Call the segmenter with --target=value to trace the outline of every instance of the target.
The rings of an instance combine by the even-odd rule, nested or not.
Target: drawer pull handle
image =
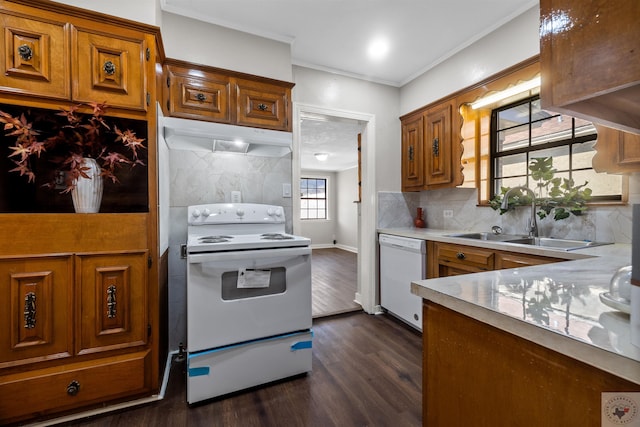
[[[33,51],[28,45],[24,44],[18,47],[18,52],[22,60],[26,61],[31,60],[33,56]]]
[[[199,92],[196,96],[196,99],[201,102],[206,100],[206,96],[204,94],[200,93]]]
[[[460,260],[464,260],[466,257],[467,256],[463,253],[461,252],[457,252],[459,253],[456,253],[456,258]]]
[[[414,159],[414,148],[413,146],[409,146],[408,149],[408,155],[409,161],[413,161]]]
[[[262,103],[261,103],[259,104],[258,104],[257,108],[261,111],[266,111],[268,109],[267,105],[266,105]]]
[[[74,396],[78,394],[80,388],[80,384],[77,380],[73,380],[67,387],[67,394],[71,396]]]

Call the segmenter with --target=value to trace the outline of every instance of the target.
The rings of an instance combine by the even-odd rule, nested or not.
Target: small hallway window
[[[327,219],[327,180],[322,178],[301,178],[300,189],[301,187],[301,210],[300,217],[302,220],[315,219]]]

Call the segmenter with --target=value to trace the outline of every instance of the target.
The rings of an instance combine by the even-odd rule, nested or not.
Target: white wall
[[[400,149],[399,92],[397,88],[298,66],[293,66],[293,74],[295,85],[293,93],[294,102],[321,107],[375,115],[376,163],[376,190],[391,190],[400,188]]]
[[[358,167],[336,173],[337,201],[336,224],[336,238],[338,247],[353,251],[357,251],[358,245],[358,204],[353,202],[358,200]]]
[[[160,9],[159,0],[112,0],[106,1],[84,0],[56,0],[56,2],[86,9],[94,10],[98,12],[123,18],[151,25],[160,26]]]
[[[266,77],[286,81],[292,81],[291,54],[290,44],[275,41],[215,25],[165,12],[162,15],[162,25],[161,29],[166,57]]]
[[[538,54],[539,50],[539,7],[535,6],[519,16],[414,80],[402,87],[400,95],[400,116],[480,81],[500,71]]]

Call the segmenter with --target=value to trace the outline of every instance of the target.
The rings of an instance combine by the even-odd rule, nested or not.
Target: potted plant
[[[76,104],[67,109],[63,108],[53,118],[50,114],[38,115],[32,120],[28,111],[14,115],[0,110],[0,123],[4,124],[5,135],[16,138],[8,156],[16,167],[8,171],[25,177],[30,184],[36,182],[36,172],[33,164],[43,157],[53,163],[56,173],[45,182],[44,186],[50,188],[59,188],[62,193],[72,193],[76,212],[98,212],[102,195],[102,181],[104,177],[114,183],[119,183],[118,174],[121,170],[145,165],[139,154],[145,148],[144,139],[140,138],[130,129],[119,130],[114,118],[106,117],[108,106],[104,103],[91,102],[86,104]],[[80,113],[82,106],[91,108],[91,113],[87,114]],[[90,196],[81,194],[81,191],[90,191]],[[87,201],[92,201],[94,205],[87,205]],[[36,130],[36,124],[43,126]]]
[[[553,158],[549,157],[531,158],[528,168],[531,173],[531,177],[535,184],[537,215],[541,220],[551,215],[555,220],[565,219],[573,215],[579,216],[587,210],[587,201],[591,199],[592,190],[587,187],[588,182],[578,185],[571,179],[555,177],[557,171],[553,166]],[[518,190],[514,190],[509,197],[509,209],[502,209],[502,200],[511,187],[501,187],[501,193],[490,200],[490,206],[495,210],[499,210],[501,215],[519,205],[531,205],[531,197]]]

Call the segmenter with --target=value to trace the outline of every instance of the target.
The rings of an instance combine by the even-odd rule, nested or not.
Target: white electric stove
[[[187,399],[190,404],[310,371],[312,342],[311,323],[311,258],[310,239],[285,233],[286,219],[282,207],[258,204],[209,204],[188,207],[187,274],[187,346],[188,352]]]

